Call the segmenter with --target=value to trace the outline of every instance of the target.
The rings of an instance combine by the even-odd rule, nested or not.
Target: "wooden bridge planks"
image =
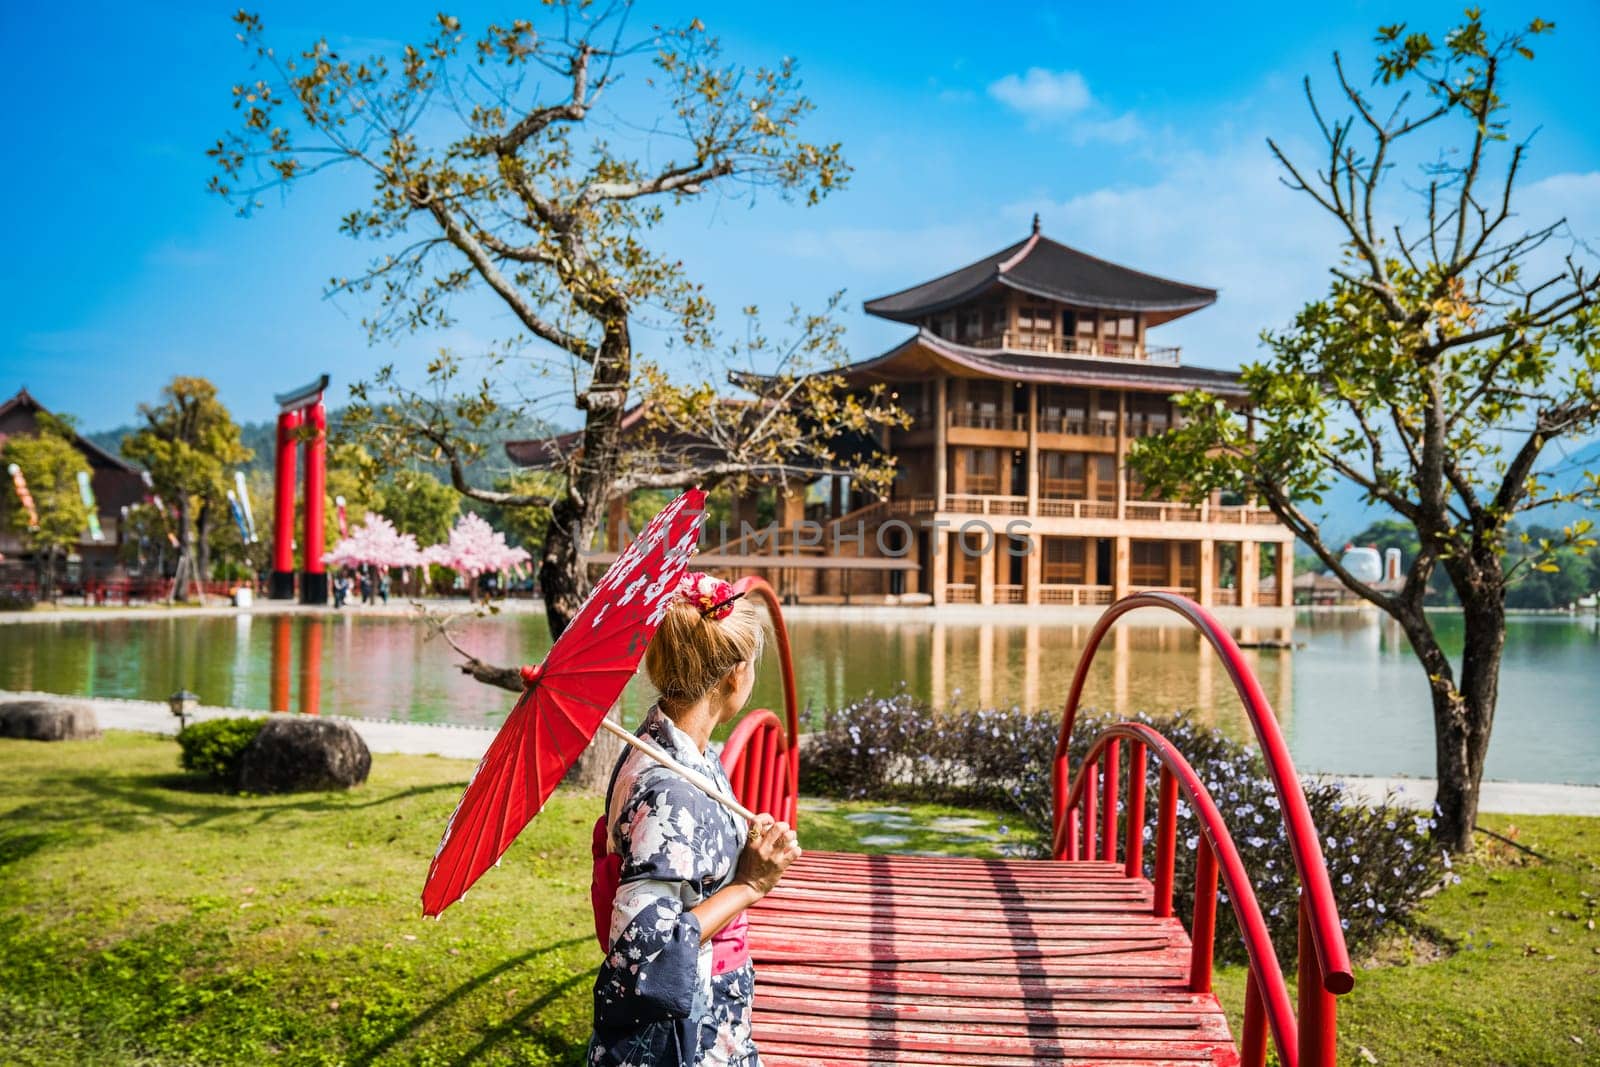
[[[1238,1063],[1225,1015],[1213,995],[1187,991],[1189,941],[1179,922],[1151,915],[1152,888],[1143,879],[1126,879],[1120,865],[1101,862],[1011,861],[808,852],[752,913],[751,946],[757,969],[754,1032],[765,1063],[773,1067],[860,1067],[864,1064],[902,1064],[926,1067],[1004,1067],[1040,1063],[1139,1067]]]

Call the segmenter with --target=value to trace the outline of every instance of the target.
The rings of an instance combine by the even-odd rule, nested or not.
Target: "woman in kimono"
[[[764,815],[751,827],[677,773],[630,747],[619,762],[609,789],[604,837],[606,848],[620,859],[620,883],[610,910],[609,947],[594,989],[594,1034],[589,1047],[589,1063],[611,1067],[687,1067],[694,1065],[760,1067],[751,1033],[752,969],[745,937],[745,910],[766,895],[800,852],[795,833],[784,823]],[[706,750],[712,730],[738,716],[753,689],[764,633],[757,610],[728,584],[705,575],[688,574],[645,655],[646,672],[661,696],[637,733],[666,754],[711,779],[730,799],[733,792],[715,754]]]

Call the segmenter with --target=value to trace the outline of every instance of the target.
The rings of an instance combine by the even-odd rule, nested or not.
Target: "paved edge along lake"
[[[495,725],[511,707],[512,695],[478,684],[457,671],[449,648],[405,616],[320,613],[163,614],[154,610],[115,618],[0,624],[0,688],[156,700],[187,686],[209,704],[322,712],[368,718]],[[1014,623],[1015,613],[963,612],[945,620],[929,610],[809,608],[787,615],[802,701],[820,709],[900,686],[937,705],[1059,707],[1094,619]],[[1234,627],[1245,640],[1291,639],[1304,648],[1247,650],[1303,772],[1430,776],[1434,769],[1432,726],[1425,679],[1397,625],[1373,611],[1298,611],[1294,624]],[[1514,615],[1510,617],[1498,715],[1485,774],[1494,779],[1600,784],[1600,625],[1594,616]],[[1154,626],[1137,616],[1117,623],[1091,671],[1084,702],[1124,713],[1188,708],[1231,733],[1244,729],[1241,709],[1220,663],[1194,632],[1161,618]],[[462,621],[455,631],[461,643],[487,661],[508,664],[538,661],[551,643],[542,613],[522,612]],[[768,655],[752,706],[781,706],[777,665]],[[1460,616],[1441,612],[1435,620],[1447,652],[1460,654]],[[637,678],[624,696],[624,715],[636,716],[652,697],[647,683]]]

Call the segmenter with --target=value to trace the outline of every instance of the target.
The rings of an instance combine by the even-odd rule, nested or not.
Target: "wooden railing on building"
[[[1025,412],[1007,412],[970,408],[964,409],[956,408],[948,411],[949,425],[957,427],[1026,432],[1027,426],[1027,416]]]
[[[947,583],[945,587],[947,603],[978,603],[978,588],[976,584],[964,583]]]
[[[1173,346],[1156,346],[1120,339],[1069,337],[1026,331],[1006,331],[1002,334],[959,342],[973,348],[1047,353],[1122,360],[1141,360],[1175,365],[1179,362],[1180,348]]]
[[[1125,503],[1124,518],[1131,520],[1168,522],[1179,521],[1201,521],[1204,517],[1201,507],[1182,504],[1129,501]]]
[[[994,590],[994,604],[1025,604],[1025,587],[1021,585],[1008,585],[995,585]]]
[[[1113,501],[1098,501],[1040,498],[1038,505],[1039,509],[1038,514],[1042,517],[1073,518],[1117,518],[1117,504]]]
[[[962,494],[948,494],[945,499],[945,510],[955,512],[983,515],[1020,516],[1027,515],[1027,497],[964,493]]]
[[[1203,522],[1236,525],[1274,525],[1278,521],[1269,509],[1251,506],[1192,505],[1166,502],[1126,501],[1120,515],[1116,502],[1040,496],[1035,514],[1042,518],[1117,519],[1144,522]],[[1024,516],[1028,514],[1026,497],[975,492],[946,494],[941,508],[936,498],[924,496],[895,499],[887,502],[883,517],[899,517],[929,513],[938,510],[977,515]]]
[[[1109,604],[1113,602],[1113,587],[1108,585],[1063,584],[1040,584],[1039,589],[1039,603],[1044,604],[1085,606]]]

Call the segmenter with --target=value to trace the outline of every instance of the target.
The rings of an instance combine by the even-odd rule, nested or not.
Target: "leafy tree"
[[[1515,516],[1600,490],[1592,471],[1583,490],[1552,490],[1540,460],[1549,441],[1587,433],[1600,417],[1599,281],[1577,243],[1564,258],[1554,254],[1571,234],[1562,221],[1518,231],[1516,190],[1529,143],[1509,143],[1502,88],[1508,67],[1532,58],[1531,41],[1553,27],[1537,19],[1520,31],[1494,37],[1471,10],[1441,41],[1398,24],[1381,28],[1373,88],[1359,88],[1333,58],[1346,117],[1330,119],[1306,80],[1306,92],[1327,150],[1312,170],[1269,141],[1289,183],[1337,221],[1345,243],[1326,296],[1305,306],[1288,329],[1263,334],[1269,358],[1244,368],[1250,417],[1203,393],[1179,399],[1187,423],[1166,436],[1136,442],[1132,461],[1166,492],[1226,489],[1258,497],[1352,590],[1399,620],[1429,680],[1436,737],[1440,843],[1451,850],[1469,849],[1498,693],[1508,569],[1502,566],[1508,524]],[[1352,482],[1416,530],[1417,549],[1399,591],[1381,591],[1349,574],[1307,510],[1337,479]],[[1435,568],[1443,571],[1462,606],[1465,642],[1459,672],[1441,648],[1422,603]],[[1421,159],[1420,202],[1414,212],[1394,199],[1392,178],[1398,163]],[[1587,521],[1565,530],[1562,543],[1588,548]]]
[[[1403,560],[1414,558],[1420,549],[1417,533],[1412,525],[1400,520],[1382,519],[1373,522],[1350,540],[1352,544],[1360,546],[1375,546],[1381,555],[1391,548],[1399,549]]]
[[[37,513],[38,526],[31,525],[29,513],[10,486],[9,476],[3,497],[7,521],[36,555],[40,586],[54,600],[58,562],[81,541],[89,522],[89,510],[82,499],[76,475],[88,468],[84,456],[75,448],[73,428],[65,418],[42,412],[38,416],[38,434],[9,436],[0,450],[0,469],[15,464],[22,470]]]
[[[157,492],[178,510],[179,551],[192,565],[174,595],[186,600],[192,578],[209,574],[212,531],[220,523],[232,523],[226,498],[234,468],[250,460],[254,454],[241,443],[239,428],[217,396],[215,385],[201,377],[177,376],[162,391],[162,401],[156,405],[140,404],[139,413],[144,425],[123,440],[123,455],[146,466]]]
[[[331,548],[340,540],[336,502],[342,496],[346,503],[346,526],[352,529],[363,520],[369,510],[381,511],[382,491],[378,483],[381,472],[379,465],[366,449],[353,442],[344,441],[330,444],[327,455],[326,499],[324,506],[324,543]]]
[[[884,480],[885,462],[876,455],[837,452],[835,440],[897,418],[885,394],[853,399],[827,371],[838,337],[827,316],[796,316],[792,341],[771,343],[756,329],[735,346],[721,346],[714,330],[715,310],[683,266],[649,241],[669,210],[697,197],[747,198],[764,189],[814,205],[848,179],[839,144],[804,140],[801,126],[814,105],[801,93],[793,60],[753,70],[729,61],[699,21],[632,34],[627,3],[551,2],[541,20],[489,25],[471,40],[456,17],[440,15],[431,36],[398,58],[346,59],[324,41],[288,53],[268,47],[259,17],[242,11],[236,18],[256,73],[233,93],[240,123],[209,150],[218,167],[211,189],[250,211],[269,187],[289,185],[338,162],[365,168],[372,194],[344,218],[344,233],[384,243],[386,250],[362,275],[334,280],[333,291],[374,295],[378,309],[365,323],[373,340],[450,323],[454,300],[471,290],[486,291],[510,317],[511,334],[470,361],[445,351],[426,368],[426,385],[416,389],[391,367],[354,389],[353,423],[384,465],[443,464],[456,491],[484,504],[549,510],[538,571],[551,626],[559,633],[580,604],[589,584],[578,553],[592,541],[615,494],[749,477],[808,477],[839,470],[867,484]],[[570,398],[584,420],[571,446],[558,452],[554,490],[522,492],[481,487],[467,477],[490,435],[554,395]],[[645,373],[635,357],[634,331],[646,323],[665,329],[720,382],[730,350],[761,373],[740,381],[749,398],[736,411],[716,386],[699,387]],[[687,426],[708,445],[687,465],[629,461],[622,414],[641,402],[666,426]],[[612,91],[626,71],[634,74],[625,95]]]
[[[393,523],[400,532],[412,534],[422,546],[442,543],[446,540],[460,510],[460,498],[454,490],[426,472],[414,470],[399,470],[380,484],[375,508]],[[525,509],[519,509],[518,514],[526,513]]]
[[[1580,598],[1600,589],[1600,553],[1592,548],[1586,553],[1565,543],[1567,539],[1563,531],[1536,525],[1512,537],[1505,562],[1508,573],[1507,607],[1518,609],[1545,610],[1567,608]],[[1517,580],[1509,580],[1513,570],[1521,573]]]

